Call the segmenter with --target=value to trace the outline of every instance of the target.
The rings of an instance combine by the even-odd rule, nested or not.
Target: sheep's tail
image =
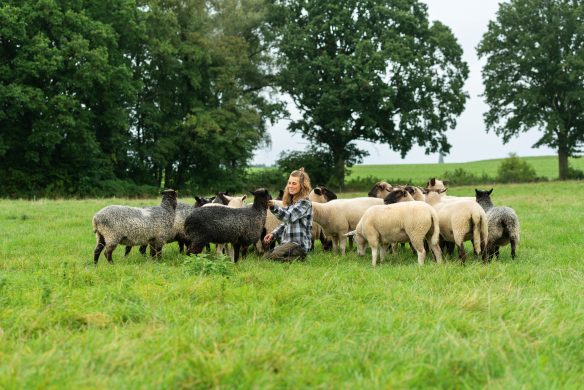
[[[96,219],[95,215],[92,219],[93,233],[97,233],[98,232]]]
[[[430,245],[434,246],[438,245],[439,241],[440,233],[439,223],[439,219],[437,215],[437,213],[433,212],[431,214],[431,219],[433,227],[433,232],[431,238]]]

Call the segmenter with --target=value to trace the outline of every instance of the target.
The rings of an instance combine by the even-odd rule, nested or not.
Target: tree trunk
[[[339,191],[341,191],[344,186],[345,163],[344,157],[343,155],[343,151],[333,151],[333,155],[335,163],[334,168],[334,177],[338,180]]]
[[[559,179],[562,180],[567,180],[568,178],[568,160],[569,154],[566,148],[561,146],[560,146],[558,150],[559,164]]]

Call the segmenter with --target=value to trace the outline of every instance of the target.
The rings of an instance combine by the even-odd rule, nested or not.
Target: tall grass
[[[317,250],[304,262],[285,264],[267,262],[253,254],[236,264],[207,255],[197,258],[180,255],[175,243],[165,247],[160,262],[135,253],[124,259],[122,247],[115,250],[113,266],[102,259],[96,268],[91,262],[95,240],[91,230],[91,216],[103,206],[114,203],[138,205],[157,204],[157,200],[0,201],[0,388],[419,388],[581,388],[584,371],[584,265],[581,260],[584,231],[584,203],[579,182],[497,186],[492,196],[495,203],[513,206],[521,219],[522,236],[516,261],[511,261],[508,247],[501,249],[501,258],[488,265],[472,259],[463,267],[453,258],[440,267],[432,261],[420,268],[408,249],[389,256],[378,268],[371,268],[370,257],[360,258],[352,251],[344,258]],[[450,189],[451,194],[472,195],[470,186]]]

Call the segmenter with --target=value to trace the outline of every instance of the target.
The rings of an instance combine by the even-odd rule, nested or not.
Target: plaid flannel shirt
[[[277,228],[272,231],[274,238],[279,240],[281,243],[292,242],[299,244],[305,252],[309,251],[312,245],[311,241],[312,215],[312,204],[310,200],[306,199],[302,199],[296,203],[285,207],[279,207],[275,204],[270,210],[277,218],[283,222]]]

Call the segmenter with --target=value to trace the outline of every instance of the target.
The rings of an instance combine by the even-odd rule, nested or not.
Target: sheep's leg
[[[351,236],[348,237],[349,245],[349,250],[352,250],[353,248],[353,237]],[[343,255],[345,254],[344,252]]]
[[[384,262],[384,261],[388,247],[386,245],[382,244],[381,243],[379,251],[380,257],[379,261],[380,263]]]
[[[441,264],[443,262],[442,257],[442,252],[439,245],[438,244],[432,245],[430,240],[426,241],[425,244],[429,246],[432,252],[437,263]]]
[[[117,244],[107,244],[105,250],[105,255],[108,262],[113,263],[113,261],[112,254],[115,249],[117,246]]]
[[[339,250],[339,244],[341,240],[340,240],[338,236],[332,236],[332,248],[333,254],[337,254]]]
[[[377,263],[378,248],[376,244],[370,244],[372,256],[372,266],[376,267]]]
[[[125,250],[124,257],[127,257],[131,251],[132,247],[130,246],[125,246]]]
[[[344,256],[345,256],[346,250],[346,239],[341,239],[339,243],[341,255]],[[351,238],[350,238],[351,240],[353,239]]]
[[[139,251],[143,257],[144,256],[146,255],[147,245],[143,245],[139,247]]]
[[[501,247],[497,246],[495,248],[495,254],[497,258],[498,260],[499,258],[499,248]]]
[[[459,258],[464,265],[466,258],[466,254],[464,246],[464,241],[461,242],[456,244],[458,248]]]
[[[233,258],[233,262],[236,264],[239,258],[240,250],[240,244],[238,243],[233,243],[233,251],[234,253]]]
[[[418,263],[420,266],[424,265],[425,258],[426,254],[426,252],[424,248],[423,238],[417,238],[419,239],[410,240],[410,243],[413,247],[416,250],[418,259]]]
[[[511,238],[510,241],[511,251],[511,255],[512,259],[515,259],[516,255],[516,251],[517,241],[516,242],[515,238]]]
[[[94,264],[97,265],[99,258],[99,257],[105,246],[105,239],[102,234],[97,233],[96,236],[97,241],[96,246],[94,250]]]
[[[179,253],[184,253],[185,245],[185,243],[181,240],[179,238],[178,243],[179,249]]]
[[[223,254],[224,252],[224,250],[225,244],[216,244],[216,248],[215,253],[218,254]]]

